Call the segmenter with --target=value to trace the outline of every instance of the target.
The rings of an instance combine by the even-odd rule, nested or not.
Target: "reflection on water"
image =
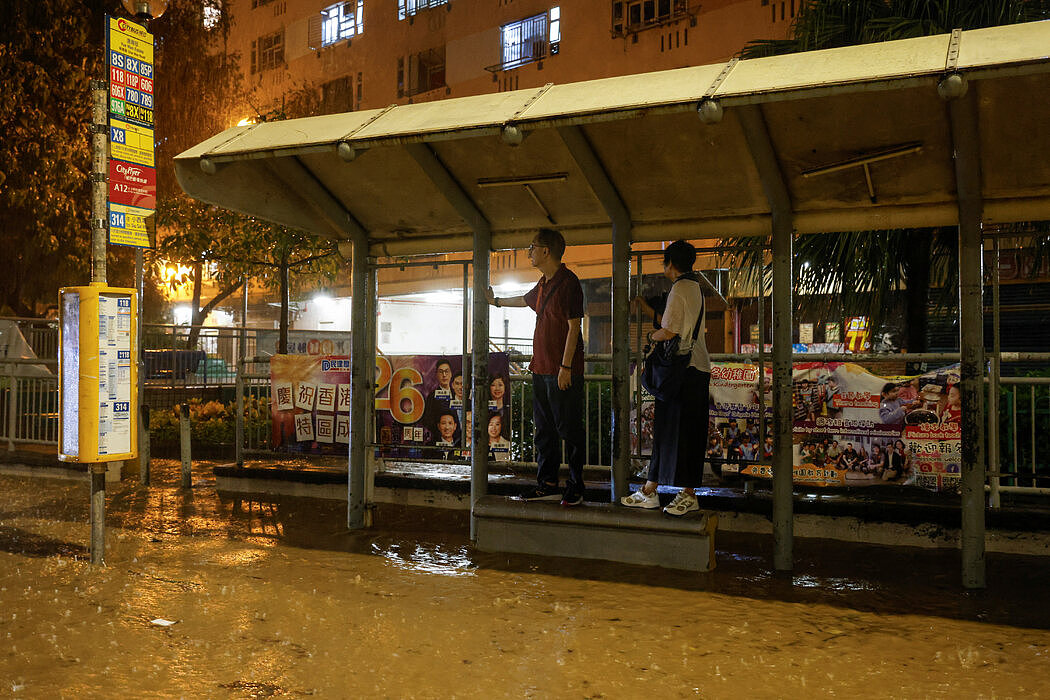
[[[1039,559],[989,555],[989,590],[965,596],[958,588],[958,553],[891,549],[815,540],[796,540],[797,569],[786,577],[769,569],[772,542],[767,536],[719,533],[717,570],[702,574],[617,564],[475,552],[467,538],[467,516],[461,512],[381,506],[371,531],[346,532],[344,503],[217,493],[202,467],[189,494],[159,465],[159,485],[146,490],[127,482],[110,491],[107,567],[89,568],[77,555],[87,537],[87,489],[0,476],[0,697],[259,697],[312,695],[322,697],[711,697],[1036,697],[1050,694],[1050,613],[1043,603],[1050,565]],[[158,617],[177,622],[166,629],[149,623]]]
[[[448,551],[441,547],[433,547],[419,543],[411,544],[394,542],[384,545],[373,543],[372,548],[374,553],[383,557],[398,568],[424,573],[457,577],[474,575],[476,567],[466,546],[462,546],[453,551]]]

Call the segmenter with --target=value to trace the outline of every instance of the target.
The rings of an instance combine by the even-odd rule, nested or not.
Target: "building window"
[[[501,26],[501,63],[488,69],[493,70],[507,70],[534,61],[542,59],[548,55],[555,55],[559,52],[561,33],[560,7],[554,7],[550,11]]]
[[[284,33],[283,29],[271,34],[263,36],[252,42],[251,61],[251,74],[279,67],[284,64]]]
[[[353,90],[350,76],[345,76],[321,84],[321,103],[319,112],[323,114],[330,114],[347,112],[353,110]]]
[[[398,0],[398,16],[399,20],[404,20],[415,15],[424,10],[448,4],[449,0]]]
[[[321,46],[327,46],[363,33],[363,0],[351,1],[330,6],[321,11]]]
[[[445,60],[446,53],[445,47],[441,46],[406,57],[398,59],[398,97],[410,97],[428,91],[446,87]]]
[[[622,36],[656,26],[681,19],[689,15],[688,0],[614,0],[612,4],[612,32],[614,36]]]

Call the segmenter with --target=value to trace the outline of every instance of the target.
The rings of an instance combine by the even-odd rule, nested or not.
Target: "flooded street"
[[[65,481],[0,476],[0,697],[249,697],[294,696],[391,698],[502,697],[630,698],[641,697],[767,698],[792,697],[1050,697],[1050,611],[1045,592],[1050,566],[1047,560],[989,556],[989,591],[967,597],[959,590],[958,554],[861,546],[828,541],[796,541],[798,568],[790,580],[769,573],[770,538],[719,534],[717,570],[704,575],[614,564],[475,553],[467,539],[466,515],[444,511],[381,506],[373,531],[347,534],[344,503],[289,498],[242,498],[216,492],[207,466],[199,466],[192,493],[177,489],[177,469],[170,463],[156,465],[156,485],[146,490],[131,480],[109,487],[106,567],[87,566],[88,486]]]

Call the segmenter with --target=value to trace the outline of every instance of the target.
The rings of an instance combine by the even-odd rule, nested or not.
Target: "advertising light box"
[[[136,332],[137,304],[135,290],[96,285],[60,289],[60,335],[59,368],[60,416],[59,460],[89,463],[127,460],[137,456],[137,359]]]

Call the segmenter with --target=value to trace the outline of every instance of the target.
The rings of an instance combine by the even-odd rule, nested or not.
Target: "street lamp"
[[[155,19],[161,16],[166,10],[169,4],[168,0],[122,0],[122,4],[129,14],[139,19],[144,20]]]

